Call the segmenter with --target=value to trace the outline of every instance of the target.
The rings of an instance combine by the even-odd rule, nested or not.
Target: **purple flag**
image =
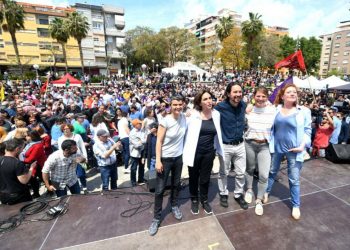
[[[269,100],[271,103],[275,103],[274,102],[280,89],[282,89],[285,85],[290,84],[294,83],[293,82],[293,76],[289,76],[282,84],[279,85],[281,86],[276,87],[273,92],[271,96],[270,95]]]

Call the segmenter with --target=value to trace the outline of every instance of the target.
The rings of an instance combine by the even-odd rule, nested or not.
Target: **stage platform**
[[[342,249],[346,250],[350,248],[350,164],[334,164],[324,159],[316,159],[304,163],[301,181],[301,220],[295,221],[291,216],[291,207],[289,197],[288,179],[284,168],[278,176],[278,181],[275,185],[268,204],[264,205],[264,216],[256,216],[253,203],[247,211],[242,210],[233,198],[233,178],[229,179],[230,200],[228,209],[220,206],[217,184],[217,176],[213,175],[211,180],[209,200],[213,209],[213,215],[206,215],[201,208],[199,215],[191,215],[188,186],[184,186],[180,193],[180,207],[183,213],[182,221],[175,220],[170,212],[167,195],[164,200],[164,205],[166,213],[158,232],[154,237],[149,236],[147,231],[152,219],[153,211],[153,195],[135,195],[128,192],[145,192],[146,186],[139,186],[135,188],[128,188],[102,195],[98,193],[87,195],[70,196],[67,200],[69,205],[69,209],[66,214],[53,220],[45,222],[24,222],[14,230],[0,235],[0,249],[121,249],[252,249]],[[0,206],[0,221],[18,213],[23,204],[11,206]],[[130,217],[123,217],[122,213],[132,208],[138,207],[141,201],[144,206],[134,215]],[[123,213],[128,216],[134,211]],[[33,219],[30,215],[27,219]]]

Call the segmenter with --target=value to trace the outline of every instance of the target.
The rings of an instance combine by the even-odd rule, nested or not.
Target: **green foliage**
[[[309,72],[313,71],[317,72],[319,68],[319,64],[321,53],[322,46],[320,41],[314,37],[307,38],[303,37],[299,39],[300,47],[301,51],[302,51],[306,67]],[[297,48],[296,49],[297,43],[298,41],[288,36],[284,36],[281,41],[280,46],[279,60],[280,60],[295,52]]]
[[[61,44],[63,52],[63,55],[65,63],[66,72],[68,71],[68,67],[67,60],[66,51],[65,47],[68,40],[70,36],[69,33],[68,24],[67,20],[64,20],[60,18],[55,18],[51,23],[49,26],[49,28],[50,36],[54,39],[55,39]]]
[[[218,23],[215,27],[216,32],[218,37],[221,42],[231,34],[231,31],[234,26],[233,20],[232,20],[231,16],[227,16],[229,17],[221,17],[219,20],[219,25]]]
[[[250,65],[251,67],[252,63],[257,61],[257,58],[260,53],[259,52],[260,44],[259,46],[260,36],[262,35],[264,27],[263,23],[260,18],[262,16],[257,13],[255,14],[250,12],[249,15],[249,20],[244,21],[242,24],[242,31],[243,39],[245,42],[245,46]]]
[[[260,45],[260,54],[261,58],[258,62],[258,63],[260,67],[264,67],[273,68],[275,63],[277,62],[279,57],[280,51],[280,43],[281,41],[279,37],[275,36],[269,36],[263,35],[265,36],[261,36]]]
[[[343,75],[341,71],[336,69],[331,69],[327,74],[328,77],[333,75],[338,76],[342,76]]]

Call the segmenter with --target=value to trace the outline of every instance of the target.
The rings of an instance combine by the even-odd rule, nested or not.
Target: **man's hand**
[[[303,152],[305,147],[303,146],[305,145],[302,145],[296,148],[293,148],[288,150],[289,152],[300,153],[298,152]]]
[[[31,171],[35,169],[36,169],[37,165],[37,161],[34,162],[30,165],[30,169]]]

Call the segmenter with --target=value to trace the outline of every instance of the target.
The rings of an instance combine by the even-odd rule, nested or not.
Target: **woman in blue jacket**
[[[309,109],[302,106],[297,105],[298,98],[297,91],[297,87],[293,84],[288,84],[280,90],[274,103],[277,107],[277,109],[274,120],[269,147],[272,154],[272,165],[269,175],[267,191],[264,196],[264,203],[268,202],[268,196],[271,191],[276,176],[280,168],[280,166],[283,156],[287,157],[288,178],[289,182],[292,207],[292,217],[297,220],[300,219],[300,173],[304,159],[304,155],[307,147],[310,147],[311,141],[311,113]]]

